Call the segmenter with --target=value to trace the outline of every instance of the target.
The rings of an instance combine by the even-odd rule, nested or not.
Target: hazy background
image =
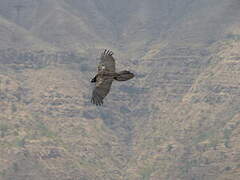
[[[237,180],[240,176],[240,34],[240,0],[0,0],[0,180]],[[90,103],[92,87],[89,80],[95,75],[100,53],[106,48],[113,50],[118,70],[127,69],[135,73],[136,77],[130,81],[114,83],[110,93],[106,98],[103,107],[96,107]]]

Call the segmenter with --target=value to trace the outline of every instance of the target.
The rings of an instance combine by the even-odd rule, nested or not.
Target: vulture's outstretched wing
[[[104,71],[111,72],[115,72],[115,59],[112,57],[113,53],[112,51],[104,49],[106,50],[101,54],[101,58],[100,62],[98,66],[98,72],[100,72],[104,70]]]
[[[109,93],[113,79],[97,79],[96,85],[92,93],[92,97],[91,101],[92,103],[97,105],[101,105],[103,104],[103,100],[105,96]]]

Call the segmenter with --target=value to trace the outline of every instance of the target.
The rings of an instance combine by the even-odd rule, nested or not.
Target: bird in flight
[[[103,104],[103,100],[109,92],[113,81],[115,80],[118,81],[126,81],[133,78],[134,76],[134,74],[128,71],[124,70],[117,73],[115,70],[115,60],[113,57],[113,52],[105,49],[103,53],[101,55],[100,62],[97,69],[98,70],[97,75],[90,81],[93,83],[95,83],[95,86],[93,90],[92,95],[91,102],[96,105],[98,106]]]

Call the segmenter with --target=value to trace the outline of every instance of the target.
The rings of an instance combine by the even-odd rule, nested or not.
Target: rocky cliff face
[[[0,180],[83,180],[104,179],[143,180],[207,179],[238,179],[240,171],[239,149],[240,123],[240,80],[240,23],[240,4],[238,0],[151,0],[131,1],[87,0],[83,1],[73,0],[40,0],[9,1],[4,0],[0,2],[0,152]],[[104,47],[114,50],[118,70],[129,69],[137,75],[132,81],[114,83],[103,107],[95,107],[89,102],[92,86],[89,81],[95,73],[98,57]]]

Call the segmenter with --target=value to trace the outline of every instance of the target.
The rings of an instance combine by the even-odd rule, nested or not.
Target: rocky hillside
[[[134,0],[130,1],[106,0],[21,0],[0,0],[0,147],[0,179],[7,180],[150,180],[222,180],[236,180],[240,175],[239,144],[240,132],[240,22],[240,2],[236,0]],[[129,69],[137,75],[131,81],[114,83],[103,107],[95,107],[90,102],[92,86],[89,81],[94,76],[99,55],[104,48],[113,49],[118,69]]]

